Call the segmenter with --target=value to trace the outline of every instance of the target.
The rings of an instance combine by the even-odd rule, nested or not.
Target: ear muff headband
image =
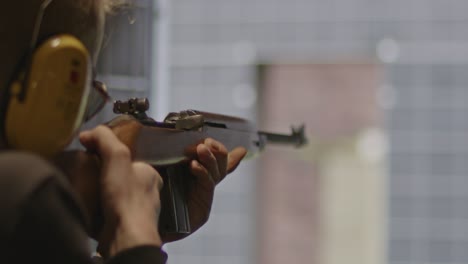
[[[5,126],[6,139],[9,146],[16,149],[27,150],[46,156],[51,156],[64,148],[71,140],[74,134],[82,123],[91,83],[91,61],[88,52],[83,44],[77,39],[70,35],[59,35],[48,39],[37,48],[26,66],[27,72],[20,73],[19,78],[10,85],[10,97],[6,111]]]

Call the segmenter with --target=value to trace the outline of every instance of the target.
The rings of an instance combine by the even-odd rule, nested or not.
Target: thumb
[[[94,135],[92,131],[88,130],[89,131],[84,131],[79,134],[79,140],[80,142],[88,151],[95,152],[97,151],[97,143],[95,139],[94,140]]]
[[[242,159],[246,156],[248,150],[243,147],[237,147],[229,153],[228,160],[227,172],[230,173],[236,169]]]
[[[104,158],[108,158],[120,150],[127,148],[108,127],[101,125],[94,129],[89,131],[82,132],[79,136],[80,141],[87,150],[96,152],[100,154]]]

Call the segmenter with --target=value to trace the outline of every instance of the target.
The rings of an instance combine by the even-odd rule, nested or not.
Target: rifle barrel
[[[284,134],[280,134],[265,132],[262,131],[258,132],[260,137],[264,139],[264,143],[273,144],[293,144],[297,147],[300,147],[306,144],[307,144],[307,140],[305,136],[305,127],[306,126],[302,125],[301,126],[296,128],[292,126],[292,132],[288,135]]]

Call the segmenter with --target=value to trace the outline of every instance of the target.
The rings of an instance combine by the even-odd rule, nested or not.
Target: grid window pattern
[[[468,262],[468,123],[467,113],[468,85],[468,2],[461,0],[380,0],[376,1],[358,0],[284,0],[179,0],[172,2],[172,78],[171,107],[192,106],[220,110],[248,117],[254,113],[252,106],[243,108],[234,100],[236,91],[248,91],[245,87],[255,86],[254,63],[275,61],[304,62],[380,60],[386,63],[386,72],[381,101],[386,110],[386,125],[391,141],[389,195],[390,207],[389,218],[389,263],[455,264]],[[222,263],[255,263],[253,244],[243,243],[255,239],[250,232],[239,232],[237,238],[219,234],[214,238],[207,234],[208,245],[192,244],[193,250],[187,245],[171,263],[180,263],[187,260],[203,263],[220,260],[215,252],[228,252],[220,247],[231,247],[236,253],[223,259]],[[240,201],[235,214],[226,207],[221,214],[225,218],[244,212],[236,226],[255,220],[248,214],[253,208],[244,201]],[[226,183],[226,192],[238,194],[237,186],[232,189]],[[238,185],[250,186],[250,179],[244,178]],[[213,246],[216,250],[205,250]],[[246,200],[255,198],[247,195]]]
[[[129,11],[109,16],[108,19],[103,44],[99,58],[97,68],[97,79],[105,83],[113,100],[123,100],[133,97],[149,97],[152,89],[153,72],[155,67],[155,62],[151,61],[154,50],[152,46],[153,40],[153,22],[154,18],[153,7],[156,4],[149,0],[139,0],[134,2],[135,4],[134,8]],[[85,127],[91,127],[108,121],[115,116],[112,111],[112,104],[108,104],[99,115],[89,122]]]

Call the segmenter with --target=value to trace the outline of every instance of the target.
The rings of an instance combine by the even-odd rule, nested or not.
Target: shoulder
[[[30,177],[38,178],[36,177],[44,178],[45,175],[40,174],[56,172],[51,164],[45,160],[38,156],[31,153],[16,151],[4,151],[0,153],[0,169],[1,175],[0,180],[13,182],[21,180],[21,176],[30,173],[34,174]],[[19,178],[11,177],[6,177],[10,175],[12,176],[16,176]]]
[[[59,179],[63,178],[57,176],[60,175],[58,170],[48,162],[40,157],[30,153],[15,151],[0,152],[0,203],[5,200],[13,201],[15,199],[21,198],[22,196],[27,195],[35,189],[41,184],[50,179],[56,178]]]
[[[0,153],[0,215],[8,217],[0,217],[0,237],[13,230],[21,214],[21,209],[34,192],[47,182],[53,180],[60,182],[61,185],[66,183],[59,171],[47,161],[35,155],[29,153],[16,151],[5,151]]]

